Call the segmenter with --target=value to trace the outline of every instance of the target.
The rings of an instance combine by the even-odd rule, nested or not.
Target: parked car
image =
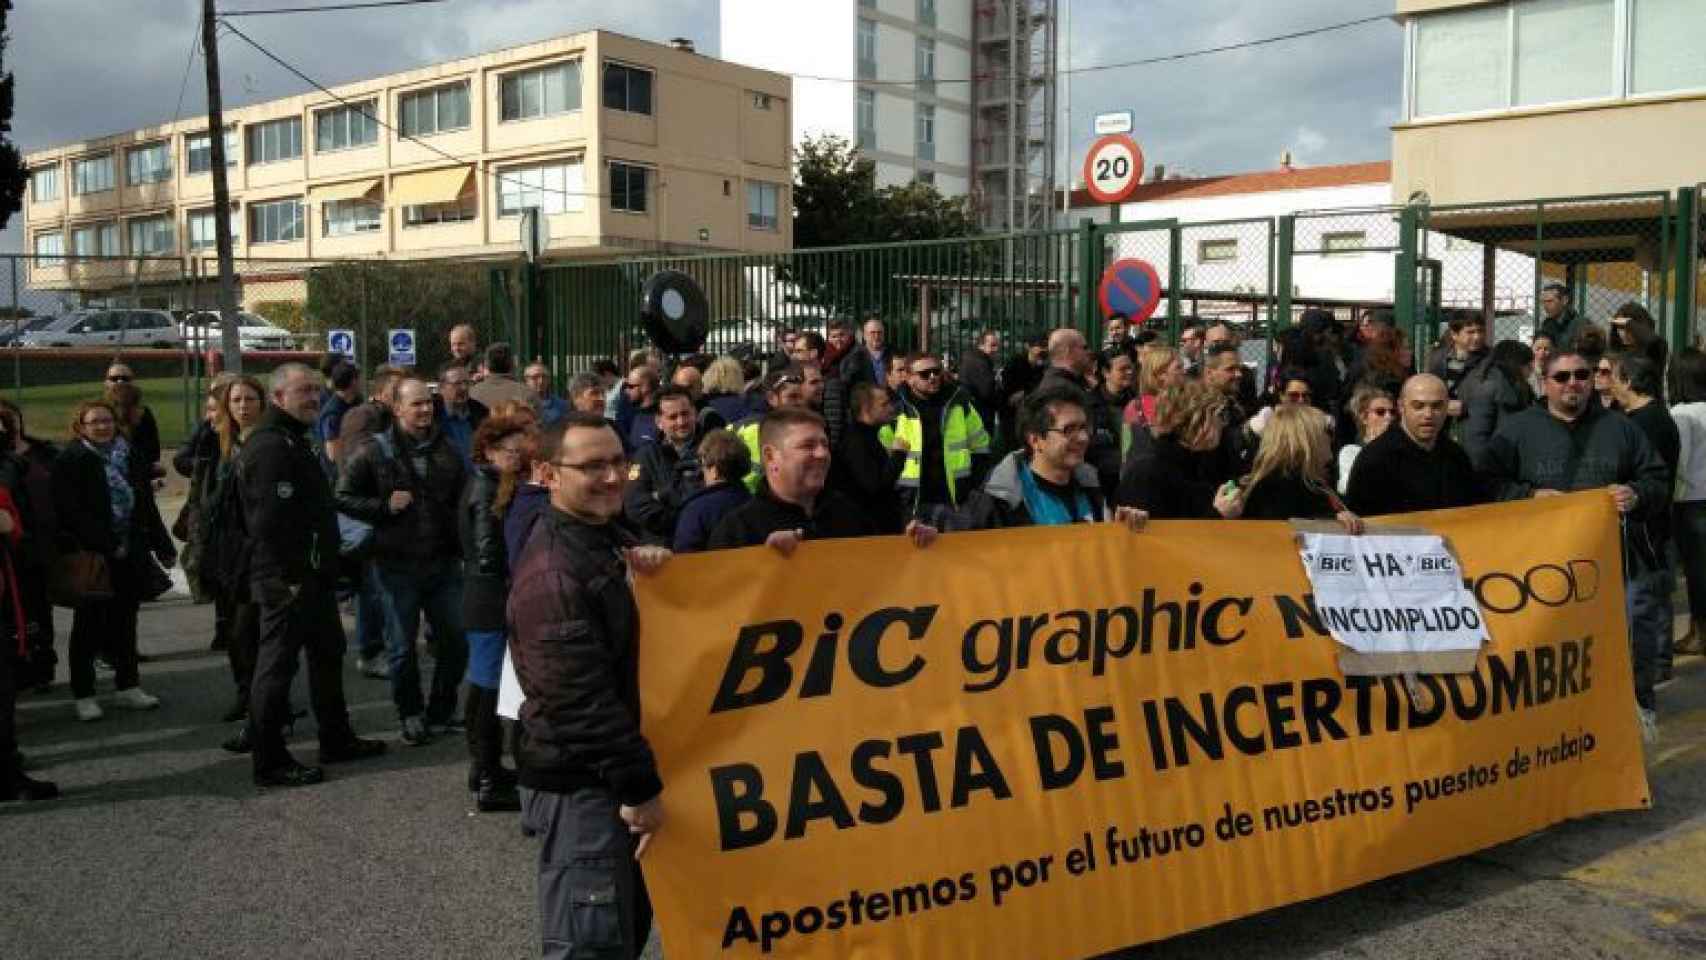
[[[0,346],[11,346],[25,334],[45,329],[59,318],[53,315],[42,315],[40,316],[18,318],[16,328],[10,318],[0,322]]]
[[[287,350],[295,349],[297,336],[289,331],[271,324],[263,317],[249,311],[238,311],[238,319],[241,350],[248,351]],[[185,315],[180,323],[180,330],[184,340],[194,347],[202,350],[219,348],[221,334],[219,315],[214,311],[200,311]]]
[[[184,343],[170,311],[155,309],[118,308],[76,310],[57,318],[42,329],[24,334],[19,339],[18,346],[26,348],[104,348],[144,347],[166,349],[180,349]]]

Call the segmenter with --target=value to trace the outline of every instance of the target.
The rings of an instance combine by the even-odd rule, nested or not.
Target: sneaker
[[[254,747],[248,724],[238,727],[238,733],[221,743],[221,748],[227,752],[235,754],[244,755],[252,753]]]
[[[372,659],[357,658],[357,671],[363,676],[375,679],[389,679],[389,670],[387,665],[376,658]]]
[[[449,735],[462,732],[465,728],[464,724],[460,717],[453,716],[445,719],[435,719],[429,716],[424,722],[428,733],[435,737]]]
[[[420,715],[403,718],[401,735],[403,740],[417,746],[432,742],[432,735],[427,729]]]
[[[1655,710],[1637,707],[1637,717],[1643,742],[1649,745],[1657,743],[1659,739],[1659,727]]]
[[[75,703],[76,715],[80,721],[89,722],[100,720],[104,716],[104,712],[94,697],[77,699]]]
[[[160,700],[137,686],[117,691],[113,698],[116,704],[127,709],[136,710],[147,710],[154,709],[160,706]]]
[[[260,787],[291,787],[311,785],[321,783],[325,777],[321,768],[302,765],[292,759],[277,767],[264,771],[258,771],[253,774],[253,782]]]
[[[0,782],[0,803],[9,803],[18,802],[27,803],[44,801],[58,798],[60,794],[58,787],[52,782],[35,780],[17,771],[9,778],[9,782]]]

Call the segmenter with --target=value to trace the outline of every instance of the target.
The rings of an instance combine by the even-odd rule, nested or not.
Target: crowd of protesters
[[[467,786],[479,811],[521,811],[522,829],[541,838],[540,893],[547,956],[568,955],[578,937],[565,887],[598,881],[627,946],[643,944],[650,914],[632,858],[662,824],[657,768],[639,728],[638,629],[628,574],[656,571],[674,554],[761,545],[790,556],[804,540],[905,535],[919,550],[959,531],[1108,521],[1141,532],[1149,519],[1317,519],[1360,533],[1365,518],[1603,488],[1622,514],[1636,691],[1644,734],[1656,735],[1655,688],[1677,653],[1699,652],[1704,623],[1672,646],[1670,593],[1681,570],[1695,617],[1706,614],[1706,356],[1691,347],[1672,356],[1639,304],[1622,306],[1603,329],[1572,311],[1565,288],[1548,286],[1534,337],[1491,344],[1480,316],[1455,316],[1418,372],[1405,334],[1377,310],[1346,324],[1317,308],[1274,337],[1271,363],[1246,364],[1232,325],[1186,323],[1175,345],[1114,315],[1098,346],[1068,327],[1010,345],[989,329],[959,358],[897,349],[878,319],[783,333],[771,354],[666,358],[651,349],[572,375],[559,394],[543,361],[523,366],[507,343],[479,349],[471,327],[452,331],[449,362],[430,374],[381,366],[368,376],[336,356],[319,371],[287,363],[269,379],[221,375],[209,390],[205,417],[171,462],[190,482],[189,501],[169,535],[154,496],[162,472],[159,434],[123,363],[108,370],[105,396],[78,405],[61,449],[26,434],[20,411],[0,403],[0,537],[6,538],[6,622],[17,638],[17,657],[0,657],[2,799],[42,799],[55,789],[23,774],[11,731],[13,691],[54,682],[51,602],[74,607],[68,665],[77,718],[98,721],[94,662],[112,665],[116,706],[147,710],[160,702],[139,685],[136,616],[180,554],[193,594],[213,607],[215,646],[228,654],[234,691],[225,750],[250,755],[256,784],[288,787],[321,781],[323,765],[378,755],[386,744],[355,734],[344,698],[342,600],[353,609],[356,675],[388,682],[401,741],[416,746],[457,734],[468,750]],[[285,744],[296,719],[289,684],[305,655],[321,765],[299,763]],[[499,708],[506,673],[522,693],[509,738]],[[419,649],[424,618],[430,677]]]

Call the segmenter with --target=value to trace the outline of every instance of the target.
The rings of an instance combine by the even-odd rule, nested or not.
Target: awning
[[[420,172],[399,174],[393,177],[389,199],[392,206],[410,206],[453,202],[462,194],[472,174],[472,167],[460,166]]]
[[[361,199],[366,197],[379,187],[381,181],[377,178],[365,180],[311,187],[310,194],[313,201],[320,202]]]

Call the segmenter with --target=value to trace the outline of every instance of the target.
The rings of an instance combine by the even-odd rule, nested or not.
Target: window
[[[477,203],[474,195],[469,195],[452,202],[409,206],[404,207],[404,227],[410,227],[471,221],[477,218]]]
[[[774,231],[779,230],[779,203],[781,191],[779,185],[767,183],[753,182],[748,184],[748,203],[747,216],[749,228],[761,230]]]
[[[128,185],[137,185],[160,182],[170,179],[172,174],[171,161],[168,145],[163,141],[145,146],[132,148],[126,150],[126,162],[127,170],[126,181]]]
[[[648,168],[617,162],[609,164],[610,178],[610,208],[614,211],[637,213],[647,213],[647,192]]]
[[[581,63],[577,60],[505,75],[501,79],[502,120],[509,121],[536,118],[581,109]]]
[[[936,175],[934,171],[924,170],[926,171],[919,171],[914,178],[917,183],[929,186],[934,187],[936,183]]]
[[[928,105],[917,106],[916,125],[917,157],[924,160],[934,160],[935,128],[935,107]]]
[[[369,200],[352,199],[329,201],[322,204],[322,237],[344,236],[367,232],[376,232],[381,229],[382,209],[379,204]]]
[[[215,249],[217,245],[215,214],[213,208],[191,211],[187,220],[189,250]],[[237,244],[241,233],[239,216],[234,211],[229,216],[229,222],[234,248]]]
[[[251,166],[284,161],[300,157],[302,153],[302,121],[300,117],[291,117],[247,126],[247,163]]]
[[[1524,106],[1608,97],[1616,94],[1613,72],[1614,48],[1614,0],[1530,0],[1514,5],[1516,105]]]
[[[303,204],[301,198],[289,198],[281,200],[249,204],[249,219],[251,243],[273,243],[303,240]]]
[[[538,207],[544,215],[583,211],[585,190],[582,160],[569,161],[500,170],[497,179],[500,217],[516,216],[529,207]]]
[[[316,138],[315,151],[321,153],[356,148],[376,144],[378,137],[377,100],[369,100],[359,104],[317,111],[315,115]]]
[[[1238,246],[1238,238],[1220,238],[1199,240],[1198,263],[1228,262],[1237,260]]]
[[[445,86],[399,95],[398,103],[401,133],[405,136],[424,136],[466,128],[470,125],[469,82],[463,81]]]
[[[607,108],[648,115],[653,113],[652,96],[653,75],[650,71],[613,63],[606,63],[604,67],[604,82],[603,105]]]
[[[1353,254],[1364,249],[1366,245],[1366,235],[1363,231],[1325,233],[1322,238],[1322,255],[1336,255]]]
[[[72,254],[76,257],[108,257],[121,256],[123,252],[119,243],[119,232],[117,223],[105,223],[88,225],[75,228],[72,233]]]
[[[860,89],[857,93],[857,145],[864,149],[876,149],[876,92],[870,89]]]
[[[32,204],[58,200],[60,196],[60,169],[58,165],[35,168],[30,174],[30,194]]]
[[[1706,57],[1700,54],[1706,47],[1706,21],[1696,0],[1633,0],[1631,67],[1631,93],[1644,94],[1667,91],[1706,88]]]
[[[169,255],[175,252],[175,234],[173,218],[168,214],[129,220],[129,253],[134,256],[158,256]]]
[[[935,65],[936,49],[934,40],[927,38],[919,38],[916,47],[916,76],[919,88],[926,91],[933,91],[935,87]]]
[[[756,92],[752,94],[752,101],[754,109],[768,111],[772,109],[772,95],[765,93],[760,93]]]
[[[917,22],[923,25],[933,27],[937,25],[937,13],[935,0],[918,0],[917,7]]]
[[[114,170],[113,157],[111,153],[72,160],[73,195],[83,195],[113,190],[114,186]]]
[[[58,266],[63,264],[64,244],[63,234],[59,232],[38,233],[34,238],[33,249],[36,256],[40,258],[37,262],[39,266]]]
[[[208,173],[212,170],[212,154],[211,139],[206,133],[185,136],[185,150],[187,158],[187,174],[192,175]],[[239,151],[235,129],[227,129],[224,134],[224,146],[227,168],[236,166]]]
[[[1501,5],[1467,9],[1419,18],[1416,22],[1415,51],[1415,115],[1426,116],[1471,112],[1505,107],[1508,88],[1508,9]]]
[[[876,72],[877,42],[877,29],[875,21],[860,18],[857,29],[857,44],[858,78],[863,79],[874,79]]]

